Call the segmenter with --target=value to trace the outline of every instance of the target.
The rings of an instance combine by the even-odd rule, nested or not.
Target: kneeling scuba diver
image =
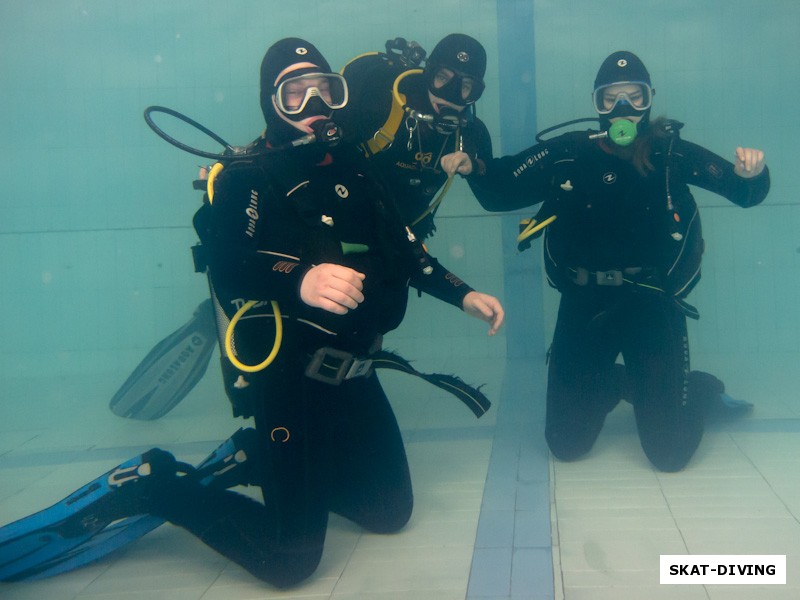
[[[154,449],[123,463],[77,490],[50,508],[0,528],[0,581],[39,579],[72,570],[103,558],[111,552],[132,542],[163,523],[162,514],[176,514],[189,509],[166,495],[156,493],[164,481],[171,485],[180,480],[187,485],[180,488],[210,486],[223,489],[239,485],[263,485],[258,468],[252,469],[252,459],[258,457],[261,449],[254,438],[256,429],[240,429],[196,468],[177,462],[170,453]],[[325,119],[313,119],[304,135],[283,146],[267,146],[254,151],[232,152],[214,156],[233,169],[244,163],[246,168],[262,159],[270,160],[280,152],[309,150],[317,155],[320,148],[310,148],[314,144],[320,144],[322,152],[336,144],[332,139],[337,128]],[[370,355],[371,364],[365,368],[391,368],[421,377],[461,398],[478,417],[484,414],[490,405],[484,395],[453,376],[440,376],[419,373],[405,361],[392,353],[380,351]],[[425,277],[428,265],[416,254],[413,241],[389,209],[380,209],[379,214],[386,222],[386,230],[394,229],[394,239],[405,241],[401,246],[405,261],[414,264]],[[227,322],[225,340],[219,342],[234,360],[237,351],[234,330],[237,319],[265,302],[245,302]],[[332,386],[342,384],[347,378],[365,376],[367,371],[352,373],[352,369],[332,375],[322,373],[323,364],[317,364],[321,377],[316,379]],[[319,78],[306,79],[301,106],[325,92]],[[233,367],[245,374],[266,370],[272,361],[269,357],[261,365],[252,365],[231,361]],[[212,547],[219,549],[195,528],[170,515],[169,520],[187,528]],[[212,297],[221,325],[227,317],[211,283]],[[214,205],[215,187],[212,179],[205,209]],[[281,320],[277,300],[271,303],[276,324]],[[272,431],[273,441],[288,442],[289,431],[285,430],[286,439],[275,440],[282,432],[277,428]],[[276,336],[272,354],[280,350],[281,336],[276,326]],[[256,210],[255,206],[248,206],[244,213],[247,218],[259,219],[251,209]],[[294,110],[301,114],[296,105],[287,104],[287,114]],[[323,359],[339,359],[341,354],[326,354]],[[343,200],[348,190],[336,188]],[[208,272],[206,265],[199,263],[200,270]],[[323,220],[319,227],[333,226]],[[197,258],[209,258],[198,251]],[[361,248],[350,248],[353,252],[360,253]],[[148,109],[148,115],[159,110]],[[330,97],[323,102],[329,106]]]
[[[683,123],[663,118],[650,121],[650,112],[655,91],[651,86],[650,76],[642,62],[631,52],[616,52],[609,56],[599,68],[591,99],[598,117],[572,120],[541,131],[536,137],[537,145],[529,152],[532,157],[548,152],[560,156],[568,166],[570,157],[558,155],[557,145],[548,143],[543,136],[564,127],[587,121],[599,121],[599,131],[576,132],[562,136],[563,144],[587,145],[595,143],[606,153],[628,162],[641,174],[656,172],[649,163],[651,150],[663,164],[663,176],[657,188],[663,191],[663,202],[656,199],[646,217],[658,224],[656,238],[648,241],[668,258],[662,267],[623,268],[604,271],[576,268],[565,257],[571,254],[555,248],[560,243],[548,237],[549,227],[559,219],[571,219],[573,210],[585,210],[584,204],[600,204],[607,199],[600,194],[595,198],[582,196],[576,201],[573,197],[580,185],[586,186],[586,180],[566,166],[555,175],[559,183],[545,199],[536,215],[520,222],[517,240],[519,252],[528,249],[535,238],[545,235],[543,254],[548,280],[551,286],[560,290],[565,286],[601,287],[624,286],[632,293],[661,295],[673,302],[686,317],[697,319],[700,313],[685,300],[700,278],[700,263],[704,248],[698,209],[691,193],[678,175],[680,167],[674,149],[681,144],[680,133]],[[687,376],[690,395],[702,404],[707,418],[718,419],[736,417],[749,413],[753,407],[751,403],[737,400],[726,394],[724,384],[711,374],[692,370]],[[624,364],[616,364],[612,378],[616,392],[611,400],[613,406],[620,397],[629,400],[633,397]],[[609,166],[607,172],[594,171],[591,177],[609,177],[607,184],[612,185],[619,172]],[[637,227],[629,223],[619,229]],[[569,240],[561,240],[560,245],[569,244]],[[605,221],[597,227],[609,227]],[[639,169],[641,163],[651,168]]]
[[[436,133],[439,148],[446,139],[455,149],[462,148],[461,130],[472,123],[481,124],[474,116],[474,101],[483,89],[482,72],[485,65],[485,54],[477,41],[458,33],[444,37],[434,50],[430,59],[431,68],[424,71],[426,53],[418,44],[398,38],[387,41],[385,53],[370,53],[354,58],[342,71],[346,80],[355,86],[356,102],[349,102],[337,111],[336,120],[344,119],[347,135],[362,146],[367,157],[384,153],[397,135],[399,148],[415,140],[417,146],[422,143],[421,136]],[[204,375],[213,350],[216,331],[214,314],[209,300],[197,307],[191,319],[156,345],[145,357],[111,399],[110,408],[118,416],[147,420],[163,417],[180,402]],[[268,152],[260,138],[245,147],[233,146],[200,124],[171,109],[155,106],[145,112],[146,123],[162,138],[184,151],[222,163],[229,162],[238,156]],[[421,241],[433,228],[432,219],[449,189],[453,179],[448,177],[443,187],[437,178],[438,195],[422,196],[415,202],[413,194],[429,193],[430,184],[421,185],[431,177],[432,167],[419,174],[412,174],[409,191],[413,197],[403,197],[404,220],[412,229],[411,235]],[[154,123],[153,116],[162,113],[179,119],[198,129],[225,148],[222,153],[204,151],[186,145],[167,134]],[[427,104],[429,96],[435,92],[448,97],[457,94],[466,89],[468,102],[465,110],[448,113],[444,98],[439,112]],[[342,134],[339,128],[328,129],[316,122],[316,137],[307,134],[292,144],[335,143]],[[447,67],[455,76],[437,88],[434,79],[440,67]],[[204,167],[194,185],[197,190],[208,190],[208,169]],[[414,83],[413,107],[408,104],[412,100],[399,90],[410,82]],[[428,149],[414,148],[421,165],[430,160]],[[344,90],[334,78],[329,81],[330,92],[335,96]],[[399,193],[403,186],[393,179],[386,185]],[[418,243],[412,242],[418,257],[425,258]],[[385,176],[384,157],[391,162],[395,158],[381,156],[381,170]],[[218,164],[211,176],[215,178],[222,164]],[[352,101],[354,90],[349,88],[348,99]],[[402,126],[408,140],[398,131]],[[287,125],[282,120],[276,127]]]
[[[159,418],[177,405],[203,375],[213,347],[207,343],[217,329],[209,315],[213,311],[208,300],[198,307],[192,320],[156,346],[131,375],[112,399],[110,406],[115,413],[124,417],[149,420]],[[207,128],[177,111],[161,106],[151,106],[145,110],[145,120],[152,130],[170,144],[192,154],[218,161],[211,169],[207,181],[195,181],[195,188],[206,190],[206,202],[213,202],[214,184],[217,176],[226,163],[242,159],[255,159],[288,149],[303,146],[336,147],[342,139],[342,131],[332,118],[310,120],[305,134],[278,146],[267,144],[263,135],[246,146],[234,146]],[[456,393],[478,415],[488,410],[489,402],[482,394],[469,391],[464,394],[458,391],[464,384],[449,375],[420,373],[401,357],[384,351],[374,362],[375,368],[389,368],[420,376],[452,393]],[[155,113],[162,113],[185,122],[224,146],[224,152],[210,152],[187,145],[166,133],[153,119]],[[424,272],[429,270],[429,262],[422,244],[404,224],[396,222],[399,218],[391,202],[385,202],[387,218],[403,229],[405,250]],[[294,127],[288,122],[307,109],[308,102],[322,101],[319,90],[312,89],[311,93],[303,96],[297,106],[288,110],[286,117],[272,123],[272,132]],[[326,94],[331,94],[331,109],[339,108],[347,102],[347,86],[340,76],[331,73],[325,80]],[[245,303],[241,307],[239,315],[220,337],[220,348],[231,348],[234,328],[241,318],[254,305]],[[277,98],[290,101],[291,89],[304,83],[311,75],[301,76],[284,84]],[[204,268],[201,247],[192,248],[200,270]],[[270,356],[278,352],[281,337],[277,334]],[[257,366],[241,364],[246,368]],[[196,351],[201,346],[205,352]]]

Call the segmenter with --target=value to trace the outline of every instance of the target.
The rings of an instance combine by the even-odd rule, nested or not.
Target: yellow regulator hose
[[[225,350],[228,358],[235,367],[244,372],[253,373],[263,370],[273,362],[279,351],[282,341],[282,319],[278,304],[274,299],[271,303],[275,320],[275,338],[271,352],[262,362],[256,365],[247,365],[238,360],[233,349],[233,337],[235,326],[246,312],[251,308],[256,305],[258,301],[251,300],[245,303],[235,314],[231,320],[226,330],[224,342]]]

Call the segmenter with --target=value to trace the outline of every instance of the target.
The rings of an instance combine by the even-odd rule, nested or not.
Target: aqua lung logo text
[[[256,227],[256,223],[259,219],[258,206],[258,201],[259,199],[257,190],[251,190],[249,204],[245,211],[248,218],[248,222],[245,234],[253,239],[255,237]]]
[[[523,163],[518,166],[514,171],[514,177],[519,177],[524,171],[533,166],[540,160],[549,154],[549,150],[545,149],[537,153],[529,156],[524,159]]]
[[[183,348],[177,358],[169,364],[159,378],[159,384],[166,384],[196,352],[198,348],[204,344],[205,338],[199,335],[194,335],[189,341],[187,345]]]

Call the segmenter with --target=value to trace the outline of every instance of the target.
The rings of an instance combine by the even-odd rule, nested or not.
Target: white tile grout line
[[[549,470],[550,492],[550,510],[551,540],[553,575],[553,582],[554,600],[564,600],[564,595],[563,574],[561,566],[560,553],[560,539],[558,523],[558,514],[556,500],[556,491],[555,468],[552,456],[548,459]]]

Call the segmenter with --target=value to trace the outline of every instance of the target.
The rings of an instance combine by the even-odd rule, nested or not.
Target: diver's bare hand
[[[443,171],[449,175],[453,175],[457,173],[465,176],[471,174],[473,170],[473,164],[471,158],[464,152],[459,151],[445,155],[439,160]]]
[[[463,301],[463,310],[468,314],[472,316],[488,322],[491,326],[487,334],[491,336],[495,335],[504,322],[504,310],[498,299],[490,295],[475,291],[471,291],[465,297]]]
[[[325,310],[332,313],[342,315],[358,307],[360,303],[364,301],[363,286],[364,274],[347,267],[330,263],[324,263],[313,267],[304,275],[300,288],[300,297],[307,305]]]
[[[760,150],[749,148],[737,147],[735,154],[736,154],[734,172],[741,177],[746,178],[750,178],[758,176],[764,170],[764,153]]]

